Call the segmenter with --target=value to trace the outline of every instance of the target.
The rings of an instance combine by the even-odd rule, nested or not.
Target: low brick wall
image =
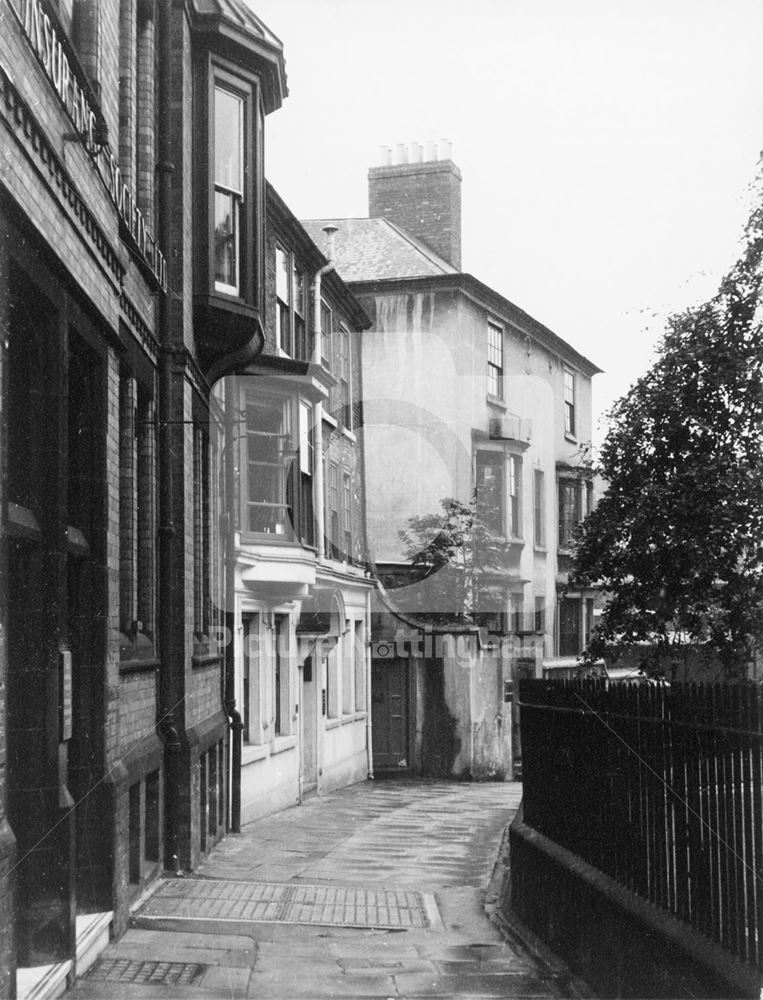
[[[623,998],[760,998],[762,977],[756,970],[746,966],[689,927],[634,894],[524,823],[521,808],[509,830],[510,856],[510,885],[500,904],[506,920],[517,919],[543,941],[580,976],[602,997]]]

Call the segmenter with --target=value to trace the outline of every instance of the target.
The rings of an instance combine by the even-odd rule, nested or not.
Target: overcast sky
[[[379,162],[379,146],[448,138],[462,173],[463,267],[564,337],[607,373],[595,378],[594,414],[601,414],[647,366],[665,315],[708,297],[735,256],[763,143],[763,0],[261,0],[249,0],[258,14],[284,42],[290,97],[266,124],[266,172],[298,218],[367,216],[367,168]]]

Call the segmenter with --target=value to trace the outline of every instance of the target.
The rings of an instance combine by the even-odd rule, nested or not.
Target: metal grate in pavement
[[[139,912],[138,918],[191,919],[288,923],[388,929],[430,928],[437,908],[433,898],[425,897],[420,892],[371,888],[353,888],[324,885],[258,883],[222,880],[191,879],[165,881]]]
[[[199,979],[207,967],[202,964],[103,958],[93,965],[86,975],[87,979],[98,981],[143,984],[154,984],[191,985]]]

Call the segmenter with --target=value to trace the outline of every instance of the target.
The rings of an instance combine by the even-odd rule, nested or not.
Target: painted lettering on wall
[[[56,29],[40,0],[11,0],[11,4],[25,35],[98,171],[139,255],[162,287],[166,291],[166,261],[156,242],[136,201],[135,195],[123,180],[117,159],[107,144],[97,141],[96,127],[97,117],[86,92],[78,81]]]
[[[94,140],[96,115],[72,68],[63,46],[48,15],[44,10],[40,0],[13,0],[13,6],[30,44],[41,63],[61,102],[69,115],[89,152],[95,156],[97,149]]]

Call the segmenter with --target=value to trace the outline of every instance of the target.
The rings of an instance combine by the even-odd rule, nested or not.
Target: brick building
[[[238,471],[231,515],[235,541],[235,573],[229,598],[236,703],[241,716],[240,769],[236,750],[234,798],[245,821],[301,801],[304,796],[364,779],[370,771],[369,714],[369,614],[372,585],[366,566],[359,333],[370,323],[333,268],[269,184],[266,195],[265,345],[259,357],[222,382],[216,391],[229,416],[229,445]]]
[[[486,778],[518,772],[518,716],[511,689],[517,676],[573,671],[593,621],[595,594],[565,591],[573,530],[593,501],[592,483],[585,470],[584,447],[591,437],[591,378],[600,370],[568,343],[495,290],[461,269],[461,173],[451,158],[450,144],[400,147],[394,164],[388,149],[384,164],[369,170],[369,218],[334,220],[336,267],[373,322],[364,339],[363,374],[369,546],[383,587],[372,615],[374,769]],[[412,564],[398,534],[412,518],[439,513],[445,497],[467,504],[476,496],[477,509],[501,552],[483,575],[479,598],[467,619],[449,615],[438,573],[423,577]],[[303,223],[319,245],[325,221]]]
[[[233,674],[225,654],[225,573],[233,537],[216,529],[225,510],[224,415],[211,395],[214,382],[255,358],[266,340],[265,195],[262,147],[265,115],[279,106],[286,92],[282,45],[240,0],[0,0],[0,576],[0,908],[0,996],[25,995],[43,979],[42,995],[53,995],[76,969],[81,972],[105,938],[125,928],[131,902],[163,868],[190,870],[228,826],[228,732],[235,715]]]

